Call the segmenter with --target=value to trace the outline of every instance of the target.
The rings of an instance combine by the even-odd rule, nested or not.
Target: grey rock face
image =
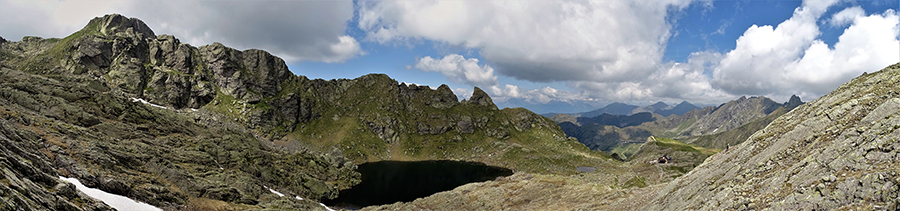
[[[711,110],[706,108],[699,110],[695,110],[698,112],[688,112],[684,116],[692,115],[698,117],[698,121],[692,124],[682,132],[683,135],[694,136],[713,134],[724,132],[739,127],[744,124],[757,119],[764,117],[783,105],[777,103],[766,97],[752,97],[748,98],[743,95],[741,98],[731,101],[714,108]],[[710,111],[704,115],[704,111]]]

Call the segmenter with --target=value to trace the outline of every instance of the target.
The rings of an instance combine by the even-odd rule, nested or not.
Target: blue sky
[[[526,1],[478,1],[470,0],[434,1],[164,1],[0,1],[5,7],[0,9],[6,18],[0,21],[0,36],[16,41],[22,36],[63,37],[81,28],[90,18],[109,13],[118,13],[143,20],[158,34],[171,34],[194,47],[217,42],[239,49],[263,49],[283,58],[295,74],[324,79],[354,78],[371,73],[384,73],[401,82],[438,86],[447,83],[462,99],[470,95],[475,86],[482,88],[502,107],[522,106],[541,112],[575,112],[615,101],[644,105],[656,102],[678,103],[685,100],[699,104],[717,104],[743,96],[766,96],[782,102],[795,93],[807,101],[825,94],[863,72],[871,72],[900,61],[898,0],[750,1],[664,0],[640,1],[587,1],[565,0]],[[552,104],[580,105],[572,107],[546,107]]]

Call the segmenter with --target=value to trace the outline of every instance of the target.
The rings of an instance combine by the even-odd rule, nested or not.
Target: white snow
[[[145,203],[136,201],[126,197],[109,193],[98,189],[93,188],[89,188],[84,185],[78,180],[74,178],[67,178],[59,176],[60,179],[66,181],[75,185],[76,189],[84,193],[89,196],[97,199],[102,201],[111,207],[117,210],[142,211],[162,211],[162,209],[153,206]]]
[[[271,192],[279,196],[280,197],[284,197],[285,195],[277,191],[266,186],[263,186],[266,188]]]
[[[337,211],[333,209],[332,209],[329,207],[321,203],[318,203],[329,211]]]
[[[266,188],[271,192],[281,197],[284,197],[285,195],[270,188],[266,186],[263,186]],[[320,205],[330,211],[337,211],[331,208],[327,206],[322,203],[319,203]],[[299,200],[303,200],[305,199],[299,196],[295,196],[295,199]]]
[[[155,107],[159,108],[168,109],[167,107],[159,105],[154,104],[147,101],[143,99],[139,98],[131,98],[132,102],[141,102],[141,103],[149,105]]]
[[[199,109],[195,109],[191,108],[190,110],[194,112],[197,112],[198,110]]]

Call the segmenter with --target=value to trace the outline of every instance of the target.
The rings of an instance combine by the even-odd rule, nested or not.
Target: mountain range
[[[669,137],[683,140],[687,143],[694,144],[705,147],[723,149],[730,145],[738,144],[755,131],[763,127],[774,119],[799,105],[803,104],[799,97],[793,95],[787,103],[777,103],[766,97],[742,97],[717,106],[710,106],[698,109],[693,109],[681,115],[674,114],[667,116],[655,113],[646,112],[627,115],[617,115],[606,113],[593,117],[575,117],[565,114],[554,115],[551,119],[558,122],[567,135],[577,138],[582,143],[592,149],[599,150],[609,153],[624,153],[628,155],[638,149],[634,146],[626,150],[627,146],[641,143],[651,136]],[[632,109],[638,111],[662,108],[664,104],[658,103],[650,106]],[[597,111],[612,111],[606,108],[627,108],[621,111],[631,108],[624,104],[613,104]],[[683,103],[675,107],[689,108],[691,105]]]
[[[485,92],[476,87],[470,98],[460,101],[447,85],[435,88],[400,83],[382,74],[368,74],[355,79],[321,80],[291,74],[283,60],[259,49],[237,50],[218,43],[196,47],[183,43],[172,35],[157,35],[140,20],[119,15],[107,15],[93,19],[82,29],[65,38],[25,37],[19,42],[0,41],[0,103],[3,119],[0,123],[3,158],[0,165],[5,173],[0,188],[4,193],[0,209],[102,210],[109,208],[74,189],[59,177],[75,178],[89,187],[124,196],[166,209],[270,209],[293,210],[323,209],[316,201],[335,198],[339,192],[360,182],[360,174],[354,171],[357,164],[374,161],[458,160],[479,162],[521,171],[569,174],[576,172],[576,167],[611,159],[607,154],[591,150],[566,136],[552,120],[520,108],[499,109]]]
[[[672,115],[683,115],[688,112],[695,109],[699,109],[701,108],[686,101],[682,101],[682,102],[674,106],[669,105],[663,102],[657,102],[657,103],[642,107],[618,102],[611,103],[601,108],[586,112],[576,113],[567,113],[567,115],[575,117],[596,117],[604,114],[617,115],[628,115],[646,112],[659,114],[665,117]],[[551,117],[562,113],[545,113],[544,116]]]

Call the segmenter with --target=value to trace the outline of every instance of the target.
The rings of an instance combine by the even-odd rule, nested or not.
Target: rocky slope
[[[6,180],[0,180],[5,207],[32,207],[36,209],[104,209],[103,205],[66,192],[72,186],[59,187],[58,175],[77,178],[86,185],[165,208],[188,209],[322,209],[314,200],[334,198],[338,191],[360,182],[355,164],[370,161],[451,159],[483,162],[520,171],[574,173],[575,167],[612,160],[607,155],[591,151],[576,141],[568,139],[554,122],[524,109],[498,109],[487,94],[477,88],[470,99],[459,101],[446,84],[436,88],[402,84],[384,75],[372,74],[355,79],[313,80],[293,75],[281,59],[261,50],[236,50],[217,43],[194,48],[169,35],[157,35],[140,20],[119,15],[94,18],[81,30],[65,38],[24,37],[19,43],[0,39],[0,101],[4,126],[9,130],[0,139],[18,143],[9,147],[10,153],[4,153]],[[292,197],[278,197],[267,188],[289,195],[312,200],[297,200]]]
[[[57,175],[77,178],[88,186],[136,199],[159,207],[176,208],[195,205],[189,202],[196,198],[212,199],[226,203],[251,205],[250,209],[277,206],[272,203],[311,208],[321,207],[316,204],[299,201],[278,201],[264,186],[272,187],[286,193],[316,200],[335,196],[340,188],[346,188],[359,182],[359,174],[354,172],[355,165],[339,154],[289,153],[272,150],[267,142],[240,128],[205,123],[197,120],[212,113],[198,112],[189,115],[136,102],[99,81],[80,77],[60,77],[33,75],[2,66],[0,70],[0,112],[5,131],[0,138],[15,143],[8,145],[11,153],[3,153],[4,160],[13,164],[4,169],[6,182],[0,184],[3,188],[15,190],[18,194],[3,195],[8,206],[38,209],[95,209],[94,205],[87,204],[70,207],[26,200],[47,200],[41,197],[16,197],[38,194],[50,189],[51,194],[75,200],[75,193],[67,193],[72,185],[59,186]]]
[[[733,209],[773,209],[777,210],[802,209],[873,209],[896,210],[900,204],[900,170],[895,164],[898,159],[900,122],[900,64],[895,64],[880,71],[855,78],[832,92],[812,102],[806,104],[780,117],[763,129],[755,133],[746,142],[713,157],[690,173],[672,182],[659,192],[646,209],[654,210],[667,209],[697,209],[710,210]]]
[[[679,131],[681,135],[692,136],[712,134],[727,131],[740,126],[746,123],[766,116],[782,106],[782,104],[777,103],[766,97],[752,97],[748,98],[742,96],[740,99],[730,101],[719,106],[712,112],[697,118],[695,122],[683,130]]]

